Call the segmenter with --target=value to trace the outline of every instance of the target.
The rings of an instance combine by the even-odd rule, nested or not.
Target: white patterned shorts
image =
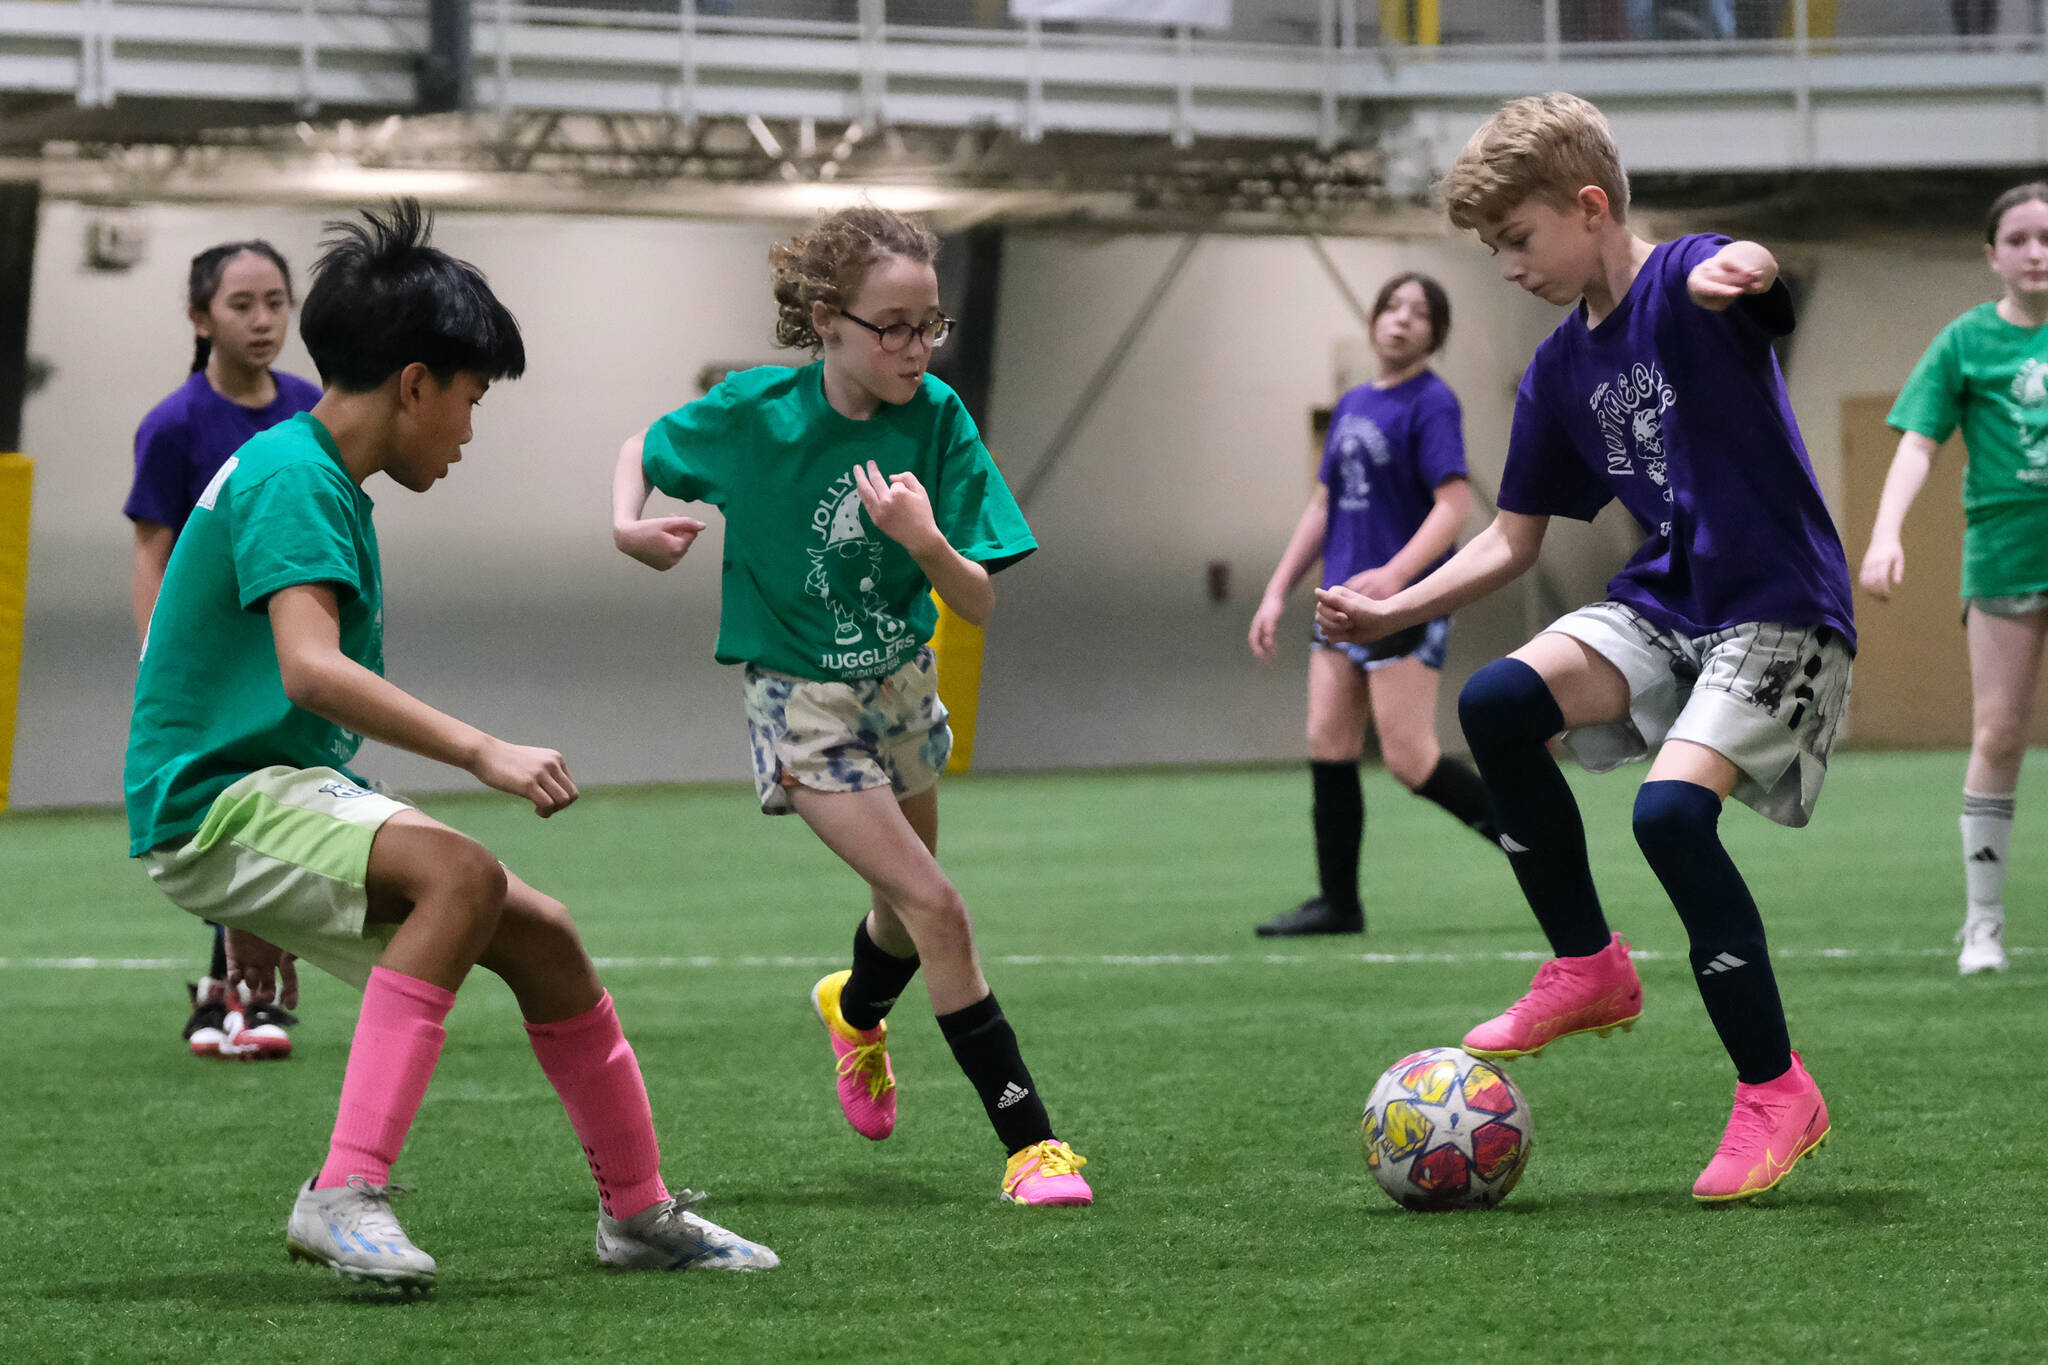
[[[1810,821],[1848,705],[1854,656],[1841,632],[1828,627],[1746,623],[1702,637],[1686,637],[1660,627],[1626,605],[1608,600],[1572,612],[1546,628],[1584,643],[1622,673],[1630,689],[1630,714],[1624,719],[1565,732],[1564,745],[1585,769],[1601,773],[1644,757],[1668,739],[1688,740],[1721,754],[1740,770],[1733,796],[1776,823],[1799,828]]]
[[[908,663],[885,677],[837,683],[810,680],[748,666],[745,675],[746,705],[757,791],[764,814],[790,814],[789,789],[798,786],[824,792],[854,792],[887,786],[902,800],[935,786],[952,751],[948,714],[938,695],[935,652],[927,645]]]

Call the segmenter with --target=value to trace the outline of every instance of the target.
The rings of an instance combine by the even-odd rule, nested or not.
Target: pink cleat
[[[1092,1204],[1093,1191],[1078,1169],[1088,1161],[1058,1139],[1048,1139],[1021,1150],[1008,1159],[1002,1189],[1002,1199],[1019,1205],[1081,1207]]]
[[[886,1050],[886,1020],[870,1031],[854,1030],[840,1012],[841,991],[852,973],[844,970],[824,977],[814,986],[811,1002],[826,1028],[836,1062],[838,1099],[849,1124],[862,1136],[878,1141],[891,1136],[895,1125],[897,1103],[896,1084]]]
[[[1805,1070],[1798,1052],[1793,1052],[1791,1069],[1775,1080],[1757,1085],[1737,1083],[1732,1115],[1718,1150],[1693,1187],[1693,1198],[1707,1204],[1747,1199],[1779,1185],[1801,1158],[1826,1143],[1831,1131],[1829,1113],[1816,1083]]]
[[[1508,1059],[1536,1055],[1557,1039],[1587,1032],[1608,1035],[1617,1026],[1629,1032],[1641,1015],[1642,985],[1629,957],[1629,944],[1615,933],[1606,949],[1592,956],[1555,958],[1539,968],[1528,992],[1503,1014],[1472,1029],[1463,1040],[1464,1051],[1487,1059]]]

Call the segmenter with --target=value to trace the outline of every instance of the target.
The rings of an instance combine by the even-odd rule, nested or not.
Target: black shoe
[[[193,1056],[220,1057],[222,1045],[226,1040],[225,1025],[226,1010],[224,1003],[210,991],[208,1000],[199,1000],[199,983],[188,983],[188,993],[193,1005],[193,1012],[182,1033]],[[208,981],[209,989],[218,984]]]
[[[1292,910],[1256,927],[1258,937],[1360,934],[1366,929],[1362,909],[1355,909],[1348,914],[1333,907],[1320,896],[1304,902]]]

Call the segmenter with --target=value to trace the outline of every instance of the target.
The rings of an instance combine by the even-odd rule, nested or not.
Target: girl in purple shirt
[[[1286,597],[1319,557],[1323,562],[1322,587],[1345,585],[1370,597],[1388,597],[1446,560],[1470,508],[1459,403],[1447,384],[1427,367],[1448,334],[1451,308],[1439,282],[1409,271],[1383,283],[1370,310],[1370,340],[1378,361],[1377,378],[1344,394],[1333,413],[1317,487],[1273,575],[1250,628],[1251,649],[1270,662]],[[1308,736],[1320,894],[1258,927],[1259,936],[1359,933],[1365,928],[1357,874],[1365,818],[1359,764],[1369,721],[1376,726],[1387,770],[1405,787],[1436,802],[1489,840],[1496,836],[1491,799],[1473,770],[1442,755],[1435,731],[1437,692],[1448,639],[1448,617],[1440,617],[1368,646],[1337,643],[1314,631],[1309,683]]]
[[[293,415],[313,408],[322,391],[307,380],[270,370],[286,335],[293,299],[288,267],[282,255],[267,242],[253,240],[215,245],[192,259],[188,280],[188,312],[196,334],[195,353],[188,379],[148,413],[135,434],[135,475],[124,510],[134,526],[132,606],[139,635],[145,638],[174,542],[201,495],[220,468],[248,439]],[[276,1005],[270,981],[249,981],[250,1000],[231,999],[224,936],[216,925],[209,972],[191,991],[195,1008],[182,1034],[194,1056],[282,1059],[291,1053],[287,1026],[297,1021],[283,1007],[296,1003],[296,983],[288,964],[284,978],[286,1000]]]

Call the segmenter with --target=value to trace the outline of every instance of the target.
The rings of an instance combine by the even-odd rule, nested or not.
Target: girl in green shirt
[[[1986,261],[2005,287],[2002,298],[1969,310],[1942,330],[1917,365],[1887,420],[1902,436],[1886,481],[1859,580],[1882,601],[1905,576],[1900,530],[1941,443],[1960,428],[1967,454],[1963,493],[1966,521],[1961,582],[1968,634],[1973,706],[1972,743],[1964,784],[1961,824],[1967,905],[1958,966],[1962,974],[2005,969],[2003,894],[2016,790],[2048,627],[2048,326],[2048,181],[2010,189],[1993,203],[1987,219]]]
[[[897,1092],[886,1048],[886,1015],[921,965],[941,1030],[1009,1154],[1000,1194],[1015,1204],[1078,1206],[1093,1201],[1080,1156],[1056,1137],[1014,1034],[983,976],[965,902],[936,862],[937,782],[952,744],[931,649],[934,589],[965,621],[984,625],[995,605],[991,574],[1029,555],[1037,545],[958,396],[926,370],[952,323],[939,309],[934,236],[916,222],[870,205],[839,211],[772,252],[778,343],[823,353],[804,368],[763,367],[739,373],[624,443],[614,477],[614,541],[622,552],[660,571],[676,565],[707,524],[691,517],[644,515],[651,491],[719,507],[725,519],[717,659],[743,665],[757,789],[765,813],[795,813],[871,887],[871,908],[855,930],[851,969],[828,974],[811,993],[832,1050],[842,1111],[858,1133],[878,1141],[894,1132]]]

